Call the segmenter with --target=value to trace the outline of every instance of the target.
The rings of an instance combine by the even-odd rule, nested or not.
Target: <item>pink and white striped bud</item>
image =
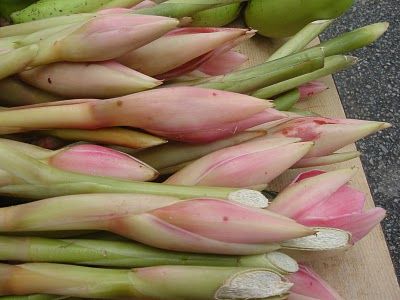
[[[190,164],[167,179],[165,183],[171,184],[238,187],[253,187],[267,184],[288,169],[306,154],[312,148],[313,142],[304,142],[298,143],[299,140],[294,138],[288,138],[266,139],[262,138],[257,140],[248,142],[214,152],[199,159]]]
[[[365,195],[361,192],[347,185],[349,181],[356,173],[357,169],[344,169],[324,173],[326,172],[315,170],[300,174],[297,178],[276,197],[269,207],[270,210],[294,219],[298,222],[307,226],[322,227],[327,227],[341,229],[351,233],[353,242],[357,242],[370,232],[374,227],[380,223],[385,216],[385,210],[381,208],[375,208],[368,210],[364,210],[365,200]]]
[[[113,14],[105,13],[97,16],[82,24],[74,25],[50,37],[39,42],[39,52],[31,66],[37,66],[54,62],[63,61],[78,62],[101,61],[113,59],[133,50],[141,47],[164,35],[165,33],[178,26],[179,21],[171,18],[156,16],[147,16],[121,13]]]
[[[82,145],[79,145],[67,147],[55,152],[56,153],[47,159],[48,163],[54,167],[67,171],[90,175],[110,177],[138,181],[149,181],[156,178],[158,176],[158,172],[148,165],[127,154],[108,148],[95,145],[86,144]]]
[[[391,126],[388,123],[350,119],[336,119],[320,117],[299,117],[270,129],[268,136],[271,137],[291,137],[300,138],[304,141],[312,141],[315,143],[313,148],[306,156],[307,158],[311,157],[324,156],[331,154],[345,146],[354,142],[364,137]]]
[[[304,100],[315,95],[320,93],[328,89],[329,88],[325,83],[318,81],[312,81],[308,83],[303,85],[298,88],[300,95],[300,100]]]
[[[160,38],[145,46],[130,52],[118,58],[118,61],[123,64],[147,75],[165,79],[176,77],[194,70],[198,67],[211,56],[213,51],[225,45],[231,45],[227,51],[233,46],[232,42],[238,39],[242,40],[243,37],[250,38],[248,30],[239,28],[180,28],[172,31]]]
[[[290,291],[290,294],[288,300],[344,300],[332,287],[310,268],[303,265],[299,265],[299,271],[290,275],[286,276],[289,280],[291,282],[294,284]]]
[[[108,98],[122,96],[150,89],[162,84],[162,82],[146,75],[140,73],[116,62],[112,61],[89,63],[83,63],[61,62],[37,67],[19,74],[20,78],[31,85],[41,89],[66,98]]]
[[[141,214],[127,217],[120,219],[113,231],[146,244],[165,249],[180,251],[223,254],[236,254],[241,255],[263,253],[271,247],[271,243],[274,243],[298,237],[308,236],[314,233],[313,229],[298,224],[292,220],[262,209],[257,209],[227,201],[214,199],[194,199],[182,201]]]

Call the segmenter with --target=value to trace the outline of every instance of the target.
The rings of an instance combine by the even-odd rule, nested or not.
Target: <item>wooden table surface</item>
[[[312,263],[312,267],[337,290],[344,299],[361,300],[400,300],[400,290],[382,230],[380,226],[349,250],[340,256],[320,259]],[[329,85],[329,90],[302,103],[300,108],[308,109],[327,117],[345,118],[345,114],[332,77],[328,76],[322,80]],[[254,65],[262,62],[283,42],[271,40],[257,36],[237,49],[250,57],[247,65]],[[353,178],[351,185],[366,193],[367,199],[367,207],[373,207],[374,205],[360,159],[355,159],[348,162],[320,168],[327,170],[356,166],[359,170],[358,174]],[[286,185],[300,170],[288,172],[276,180],[272,186],[276,191]],[[351,145],[343,149],[343,151],[350,151],[355,149],[355,145]]]

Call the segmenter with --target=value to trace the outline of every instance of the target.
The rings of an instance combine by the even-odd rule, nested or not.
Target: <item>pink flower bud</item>
[[[262,138],[255,141],[248,142],[238,145],[220,150],[205,156],[190,164],[170,177],[165,182],[169,184],[190,185],[218,186],[239,187],[249,187],[267,184],[282,173],[289,168],[306,154],[312,146],[312,143],[297,143],[298,139],[266,139]]]
[[[157,171],[144,163],[124,153],[120,152],[101,146],[85,144],[64,148],[48,159],[49,164],[62,170],[91,175],[112,177],[131,180],[142,181],[148,181],[154,179],[158,175]]]
[[[325,173],[325,172],[315,170],[303,173],[296,178],[293,183],[283,190],[271,204],[269,207],[270,210],[294,219],[298,222],[307,226],[336,228],[351,232],[353,242],[357,242],[370,232],[376,225],[380,223],[385,216],[385,210],[381,208],[375,208],[364,211],[365,195],[361,192],[345,184],[354,176],[356,170],[352,169],[344,169]]]
[[[120,226],[120,234],[131,237],[143,243],[166,249],[182,251],[229,254],[240,254],[261,253],[270,247],[270,243],[277,242],[298,237],[310,235],[314,233],[313,229],[298,224],[292,220],[262,209],[257,209],[227,201],[214,199],[193,199],[175,203],[171,205],[165,206],[143,214],[122,219],[119,223],[125,224]],[[126,230],[130,228],[130,233]]]
[[[269,134],[270,137],[293,137],[300,138],[304,141],[313,141],[315,144],[312,150],[308,153],[306,157],[313,157],[329,155],[345,146],[354,142],[366,136],[374,133],[385,128],[390,127],[389,123],[349,119],[336,119],[320,117],[299,117],[270,129]]]

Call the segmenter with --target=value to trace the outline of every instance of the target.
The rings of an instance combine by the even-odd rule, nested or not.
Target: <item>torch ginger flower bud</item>
[[[231,129],[234,124],[252,117],[272,106],[270,102],[245,95],[222,91],[191,87],[176,87],[171,88],[156,89],[129,95],[122,97],[103,100],[89,99],[62,101],[39,105],[20,107],[16,109],[7,109],[0,112],[0,131],[8,133],[31,129],[48,129],[65,128],[94,129],[110,127],[125,126],[140,128],[164,137],[172,137],[179,140],[198,143],[199,139],[189,137],[197,132],[206,132],[201,140],[213,140],[207,137],[207,131],[215,132],[227,126]],[[227,130],[220,138],[231,136],[237,132],[233,130]],[[252,123],[250,127],[256,125]]]
[[[356,169],[344,169],[324,173],[326,172],[316,170],[307,172],[301,174],[287,187],[280,193],[269,206],[270,210],[294,219],[300,223],[309,226],[330,227],[344,230],[351,233],[353,242],[357,242],[370,232],[385,216],[385,210],[381,208],[375,208],[364,211],[365,195],[361,192],[347,185],[347,183],[352,177],[356,173]]]
[[[220,150],[212,153],[201,158],[190,164],[170,177],[164,182],[169,184],[192,185],[220,186],[239,187],[252,187],[267,184],[286,170],[303,157],[313,146],[313,142],[298,142],[300,139],[292,138],[286,138],[268,139],[260,138],[260,139]]]
[[[0,209],[0,231],[15,232],[21,231],[62,230],[102,230],[109,231],[154,247],[170,250],[203,253],[242,255],[261,254],[279,248],[275,244],[292,239],[311,235],[315,233],[314,229],[301,225],[290,219],[267,210],[255,208],[224,200],[205,198],[192,199],[181,201],[176,198],[162,196],[131,194],[88,195],[68,196],[48,199],[21,205]]]
[[[324,156],[329,155],[345,146],[354,142],[364,137],[391,126],[388,123],[350,119],[337,119],[321,117],[299,117],[275,127],[271,128],[268,135],[270,137],[285,137],[300,138],[304,141],[312,141],[315,143],[312,149],[305,157],[306,158]]]
[[[0,143],[14,147],[23,153],[46,163],[61,170],[88,175],[110,177],[130,180],[143,181],[148,181],[153,179],[158,176],[158,172],[149,166],[133,157],[121,152],[108,148],[96,145],[86,144],[69,146],[56,151],[52,151],[28,144],[10,140],[0,139]],[[13,176],[9,174],[7,175],[12,178]],[[4,174],[2,177],[5,178]]]
[[[131,69],[113,61],[89,63],[82,63],[60,62],[34,68],[18,74],[22,80],[40,89],[63,97],[72,98],[108,98],[122,96],[150,89],[162,84],[162,82]]]
[[[155,16],[145,16],[119,13],[121,14],[101,14],[96,16],[82,24],[74,25],[39,42],[39,53],[30,65],[35,66],[61,61],[79,62],[98,61],[102,61],[116,58],[134,49],[136,49],[158,38],[180,24],[178,20],[165,17]]]
[[[158,75],[157,78],[167,78],[176,77],[180,75],[194,70],[212,57],[214,52],[221,48],[226,52],[236,45],[236,40],[242,41],[251,38],[255,33],[246,29],[236,28],[179,28],[168,33],[164,36],[136,50],[129,52],[118,58],[118,62],[145,74],[151,76]]]

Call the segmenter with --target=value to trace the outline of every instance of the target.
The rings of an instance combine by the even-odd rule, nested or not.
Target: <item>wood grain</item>
[[[400,290],[385,240],[380,226],[352,248],[341,256],[322,259],[312,263],[313,268],[336,289],[345,299],[364,300],[400,300]],[[302,108],[309,109],[324,116],[344,118],[345,114],[332,77],[328,76],[322,80],[329,85],[329,90],[301,104]],[[250,57],[247,66],[262,63],[283,41],[273,41],[260,37],[255,37],[237,49]],[[359,170],[358,174],[352,181],[353,186],[363,191],[367,197],[367,207],[374,207],[373,202],[363,168],[359,159],[355,159],[348,162],[322,168],[328,170],[352,166],[356,166]],[[287,184],[300,170],[288,172],[273,183],[273,187],[278,190]],[[355,145],[351,145],[342,150],[350,151],[355,149]]]

